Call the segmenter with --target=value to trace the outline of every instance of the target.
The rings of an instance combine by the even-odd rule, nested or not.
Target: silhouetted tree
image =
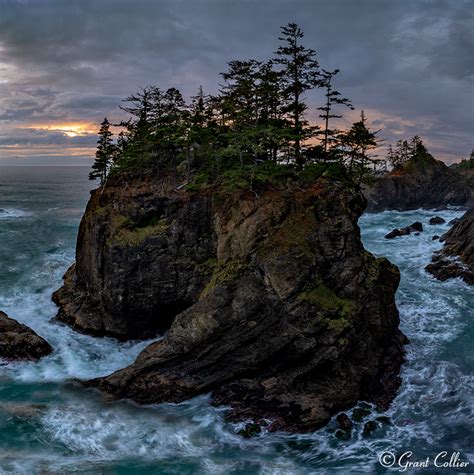
[[[113,142],[112,138],[113,134],[110,130],[110,124],[107,118],[105,117],[101,124],[98,134],[99,136],[97,150],[95,156],[95,160],[92,166],[92,170],[89,174],[89,179],[94,180],[99,179],[101,187],[105,183],[109,170],[116,156],[117,149]]]
[[[343,105],[353,110],[355,109],[349,99],[341,97],[341,93],[333,89],[332,78],[340,71],[337,69],[333,71],[322,70],[321,75],[320,73],[322,86],[326,89],[325,95],[326,99],[324,106],[318,107],[318,110],[324,112],[318,116],[323,119],[325,124],[323,134],[323,144],[324,154],[327,155],[329,142],[332,140],[334,141],[336,135],[341,131],[329,129],[329,120],[333,118],[340,118],[343,116],[332,113],[331,112],[334,106],[339,105]]]
[[[291,119],[291,133],[293,144],[293,153],[295,161],[298,165],[302,165],[304,160],[301,151],[303,141],[315,135],[317,127],[308,127],[308,123],[304,118],[304,114],[308,107],[301,96],[306,92],[322,85],[319,73],[319,64],[314,50],[304,47],[300,42],[304,35],[296,23],[291,23],[281,28],[282,35],[279,39],[283,44],[277,49],[274,63],[281,65],[281,79],[283,83],[282,98],[286,103],[284,109]]]
[[[370,131],[366,124],[367,120],[363,110],[359,121],[355,122],[348,131],[341,136],[341,139],[348,162],[348,169],[349,175],[353,177],[356,183],[361,183],[374,167],[378,161],[371,153],[380,144],[376,136],[379,131],[374,132]]]

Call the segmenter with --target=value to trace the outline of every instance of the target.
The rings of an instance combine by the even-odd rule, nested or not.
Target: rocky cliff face
[[[366,205],[363,195],[322,180],[303,189],[293,183],[278,189],[270,187],[256,192],[242,191],[225,194],[212,190],[193,193],[175,188],[174,182],[148,182],[120,180],[93,194],[80,227],[76,265],[67,272],[64,287],[54,295],[60,309],[58,317],[85,332],[129,338],[147,337],[167,328],[164,338],[148,346],[130,367],[88,383],[117,398],[129,398],[141,403],[178,402],[209,391],[215,403],[231,405],[234,418],[270,417],[273,429],[311,430],[327,422],[332,414],[363,399],[386,406],[399,385],[398,371],[403,360],[402,338],[394,296],[399,280],[398,269],[383,258],[376,258],[363,249],[357,222]]]
[[[444,242],[444,247],[437,253],[433,256],[432,263],[427,266],[426,270],[442,281],[446,280],[450,278],[460,277],[467,283],[474,285],[474,208],[472,208],[446,233],[439,239]]]
[[[197,194],[190,199],[186,192],[176,192],[174,180],[155,182],[124,179],[105,189],[93,191],[79,229],[76,253],[76,262],[65,275],[65,285],[54,294],[53,298],[60,308],[57,318],[86,333],[101,336],[107,335],[123,339],[145,338],[153,336],[169,327],[173,317],[198,300],[215,263],[216,236],[212,224],[212,197]]]
[[[420,208],[436,208],[448,205],[467,205],[471,200],[474,193],[472,185],[464,176],[449,168],[442,162],[434,159],[430,154],[412,159],[405,164],[404,168],[390,173],[383,177],[377,179],[373,186],[365,188],[365,192],[368,202],[367,212],[377,212],[389,209],[402,211]]]

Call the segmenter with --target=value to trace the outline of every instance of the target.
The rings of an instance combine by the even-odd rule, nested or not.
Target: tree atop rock
[[[117,153],[117,148],[112,139],[113,134],[110,130],[110,124],[106,116],[101,124],[100,129],[98,133],[99,137],[95,160],[92,166],[92,169],[89,175],[89,180],[94,180],[99,179],[101,187],[105,183],[108,173]]]
[[[291,23],[281,28],[282,36],[278,39],[283,43],[276,51],[275,63],[281,66],[281,78],[284,85],[283,92],[283,97],[285,101],[285,110],[291,119],[292,150],[295,162],[299,165],[303,165],[302,142],[314,136],[317,129],[315,126],[309,127],[304,115],[308,107],[302,96],[305,92],[323,85],[320,75],[319,64],[316,58],[316,53],[313,49],[307,48],[300,43],[304,34],[297,24]]]

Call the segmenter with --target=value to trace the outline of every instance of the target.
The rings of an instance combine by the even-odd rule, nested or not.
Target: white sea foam
[[[123,343],[111,338],[96,338],[81,334],[62,324],[52,321],[57,309],[51,300],[51,293],[60,286],[61,276],[73,258],[71,252],[58,252],[46,256],[43,267],[29,276],[31,286],[17,289],[10,296],[0,297],[0,308],[18,321],[27,325],[48,341],[54,347],[54,352],[36,363],[32,362],[12,363],[1,369],[9,376],[25,382],[52,381],[61,381],[71,378],[91,378],[108,374],[131,363],[138,354],[150,341],[132,341]]]
[[[0,220],[10,220],[20,218],[30,215],[26,212],[18,209],[7,208],[7,209],[3,208],[1,209],[0,210]]]

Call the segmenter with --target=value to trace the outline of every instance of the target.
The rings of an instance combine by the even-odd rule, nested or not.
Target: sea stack
[[[444,162],[437,160],[429,153],[423,152],[411,158],[400,167],[395,169],[383,176],[376,178],[373,184],[365,187],[364,192],[368,201],[367,212],[379,212],[385,210],[394,210],[403,211],[421,208],[434,209],[450,205],[459,206],[468,204],[474,195],[472,183],[468,181],[466,177],[449,168]]]
[[[399,270],[385,258],[377,258],[363,248],[357,221],[367,205],[364,196],[353,188],[322,178],[308,185],[292,181],[246,189],[220,189],[218,185],[195,191],[179,186],[181,181],[172,176],[145,179],[128,174],[115,177],[102,189],[93,192],[80,226],[76,263],[67,273],[64,286],[53,296],[60,308],[57,318],[86,333],[124,338],[147,338],[164,331],[164,338],[148,346],[131,365],[109,376],[88,382],[114,398],[127,398],[142,403],[179,402],[210,391],[214,403],[230,405],[232,419],[271,419],[271,430],[310,431],[325,424],[333,414],[364,399],[386,408],[400,384],[399,370],[403,360],[404,337],[398,329],[399,319],[394,297],[399,281]]]

